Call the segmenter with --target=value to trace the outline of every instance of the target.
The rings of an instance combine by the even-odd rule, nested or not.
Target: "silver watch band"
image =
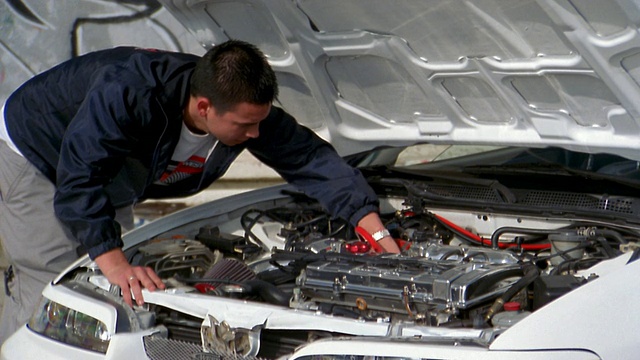
[[[376,242],[384,238],[384,237],[391,236],[390,232],[386,229],[383,229],[372,234],[372,237]]]

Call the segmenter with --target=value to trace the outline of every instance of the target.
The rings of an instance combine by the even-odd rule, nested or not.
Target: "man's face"
[[[257,138],[259,135],[259,123],[266,118],[269,113],[271,108],[271,104],[264,104],[260,105],[243,102],[235,106],[226,112],[220,113],[210,106],[206,116],[206,124],[208,132],[212,134],[221,142],[226,145],[231,146],[240,144],[252,138]]]

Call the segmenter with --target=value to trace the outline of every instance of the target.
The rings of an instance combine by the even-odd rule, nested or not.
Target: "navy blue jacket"
[[[233,160],[246,148],[260,160],[277,171],[284,179],[321,203],[333,216],[343,218],[354,224],[367,213],[378,209],[377,198],[358,171],[344,163],[332,147],[281,109],[274,106],[268,116],[260,125],[260,136],[237,146],[219,144],[206,162],[202,176],[195,176],[168,186],[153,185],[166,168],[178,141],[182,122],[182,112],[189,99],[189,81],[198,58],[194,55],[121,47],[92,53],[65,62],[29,80],[10,96],[6,104],[5,119],[9,135],[22,154],[55,184],[57,189],[54,200],[56,214],[86,248],[92,259],[105,252],[122,245],[119,225],[113,220],[115,209],[151,198],[168,198],[187,196],[206,188],[226,171]]]

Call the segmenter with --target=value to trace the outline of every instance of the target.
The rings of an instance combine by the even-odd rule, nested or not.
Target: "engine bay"
[[[314,201],[298,193],[287,193],[283,199],[253,204],[219,216],[177,227],[127,250],[132,264],[151,267],[167,283],[168,291],[235,300],[242,304],[263,304],[293,311],[374,324],[410,324],[441,329],[475,329],[495,337],[518,321],[565,294],[598,277],[588,270],[600,262],[637,249],[637,229],[599,221],[539,215],[437,207],[411,193],[381,196],[381,214],[385,225],[402,250],[401,254],[377,253],[365,237],[343,220],[333,219]],[[136,310],[142,328],[159,327],[167,329],[162,337],[203,346],[206,351],[275,358],[291,352],[299,345],[322,337],[358,335],[357,331],[317,329],[310,323],[306,331],[260,328],[240,329],[230,327],[224,319],[195,317],[167,306],[150,303]],[[105,287],[95,272],[76,273],[75,280],[83,278]],[[111,286],[106,288],[110,294],[118,293]]]

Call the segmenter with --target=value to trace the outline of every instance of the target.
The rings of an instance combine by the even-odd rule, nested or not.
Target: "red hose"
[[[365,241],[369,243],[374,251],[377,253],[381,253],[382,251],[382,247],[373,239],[372,235],[368,233],[365,229],[359,226],[356,226],[355,230],[358,235],[362,237]]]
[[[471,239],[484,245],[491,246],[491,240],[483,238],[463,228],[440,216],[434,213],[434,215],[437,219],[446,225],[450,227],[456,231],[463,234]],[[549,244],[522,244],[521,248],[525,250],[532,251],[542,250],[549,249],[551,245]],[[517,244],[502,243],[498,243],[499,248],[503,249],[508,248],[517,247]]]

